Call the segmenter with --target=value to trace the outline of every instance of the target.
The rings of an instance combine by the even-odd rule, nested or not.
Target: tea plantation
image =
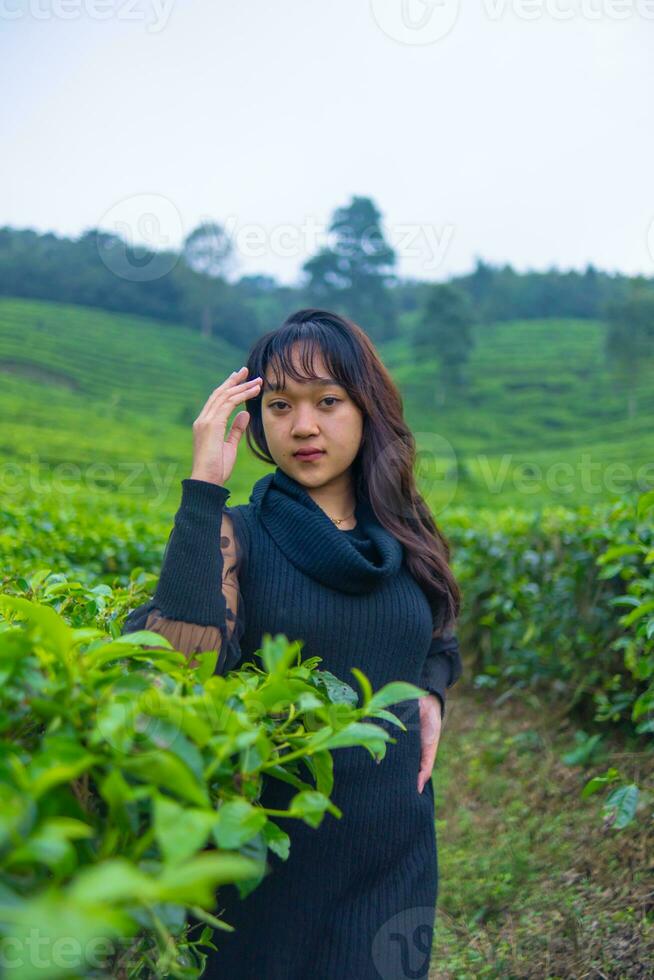
[[[392,342],[381,353],[402,392],[407,419],[417,437],[419,482],[448,540],[465,598],[459,632],[467,678],[452,692],[435,774],[441,880],[433,978],[650,977],[654,972],[651,887],[654,693],[654,361],[635,386],[613,376],[603,355],[604,325],[596,321],[544,320],[479,325],[464,391],[454,394],[440,385],[437,359],[415,358],[408,343]],[[44,302],[0,299],[0,569],[0,679],[6,691],[2,735],[20,741],[30,759],[23,771],[4,749],[0,764],[5,782],[35,790],[31,815],[5,793],[0,824],[0,922],[6,922],[9,883],[21,876],[25,894],[51,874],[62,883],[98,844],[82,825],[92,803],[84,773],[94,766],[125,846],[103,826],[102,851],[110,859],[139,856],[133,817],[146,818],[117,776],[109,781],[111,755],[122,732],[117,703],[141,697],[139,664],[158,677],[164,698],[193,697],[193,678],[171,651],[146,657],[147,635],[132,648],[118,640],[125,612],[151,594],[192,455],[191,424],[213,388],[244,362],[245,352],[183,328],[99,310]],[[72,916],[97,887],[118,933],[126,927],[121,896],[138,893],[146,903],[169,901],[168,878],[144,879],[129,862],[79,881],[68,897]],[[200,862],[204,840],[229,841],[229,831],[208,822],[205,790],[197,778],[186,802],[196,808],[196,849],[183,858]],[[229,503],[246,502],[251,485],[267,471],[242,444]],[[168,855],[183,845],[174,834],[175,814],[160,799],[150,815],[152,837]],[[138,952],[144,977],[177,936],[173,915]],[[236,834],[232,870],[205,867],[204,883],[229,873],[251,882],[255,858]],[[93,763],[60,736],[81,719],[97,727]],[[199,708],[185,760],[197,760],[205,738],[233,737],[234,731],[211,727]],[[35,701],[43,718],[60,716],[49,747],[38,742],[28,702],[40,683],[46,692]],[[99,651],[113,641],[135,670],[122,690]],[[269,649],[268,662],[285,676],[293,668],[283,645]],[[76,812],[58,808],[57,786],[75,786]],[[256,672],[233,682],[238,698],[264,681]],[[41,795],[53,791],[49,823],[34,823]],[[81,695],[92,682],[106,699],[103,712]],[[71,712],[48,709],[57,684]],[[316,814],[328,804],[306,796],[297,804]],[[44,776],[46,748],[61,778]],[[51,896],[42,899],[44,921],[55,921]],[[267,845],[285,847],[272,826],[267,828]],[[266,722],[265,737],[274,749],[275,726]],[[203,895],[189,888],[189,902],[199,908]],[[246,792],[239,818],[252,817]],[[164,678],[170,673],[183,686],[173,691]],[[373,733],[355,729],[362,746]],[[235,774],[220,772],[222,790]],[[219,683],[211,697],[225,699]]]

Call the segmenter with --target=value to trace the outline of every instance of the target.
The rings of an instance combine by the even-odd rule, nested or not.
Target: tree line
[[[155,250],[130,245],[120,235],[93,228],[74,239],[26,229],[0,228],[0,295],[56,301],[157,318],[161,321],[185,325],[207,336],[219,336],[245,351],[255,339],[300,306],[322,306],[355,319],[377,343],[404,337],[420,355],[436,355],[449,389],[465,384],[465,365],[475,344],[473,326],[502,320],[556,317],[604,319],[608,324],[606,354],[623,380],[636,384],[645,369],[654,334],[654,280],[604,272],[588,265],[584,271],[516,271],[509,264],[495,266],[477,257],[473,271],[441,283],[402,278],[396,273],[398,256],[384,234],[381,213],[370,197],[353,196],[349,203],[333,211],[327,244],[304,262],[297,284],[284,286],[268,275],[244,275],[231,281],[227,275],[236,258],[233,244],[222,225],[207,221],[191,231],[178,250]]]

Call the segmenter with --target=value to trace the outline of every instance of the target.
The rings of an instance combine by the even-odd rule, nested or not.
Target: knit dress
[[[226,507],[229,489],[193,479],[182,480],[182,500],[166,549],[158,587],[152,600],[131,612],[123,631],[146,628],[158,631],[187,653],[216,647],[220,652],[217,670],[223,672],[255,658],[265,632],[303,640],[302,657],[321,656],[320,665],[359,691],[351,667],[359,667],[375,689],[399,679],[437,694],[444,704],[446,691],[461,673],[456,636],[433,638],[434,617],[426,596],[406,567],[403,545],[379,523],[367,495],[356,498],[356,528],[341,532],[299,482],[278,468],[255,483],[248,504]],[[217,952],[210,951],[204,977],[234,980],[415,980],[427,977],[433,938],[438,876],[432,780],[417,792],[421,747],[418,699],[389,707],[406,724],[406,732],[388,722],[375,719],[395,740],[379,763],[360,745],[333,750],[334,784],[331,798],[344,814],[339,819],[328,812],[317,829],[296,818],[274,818],[290,836],[290,854],[286,861],[269,851],[269,874],[244,900],[233,885],[219,888],[216,913],[236,928],[234,933],[214,932]],[[261,804],[278,809],[287,808],[296,788],[273,778],[265,779]]]

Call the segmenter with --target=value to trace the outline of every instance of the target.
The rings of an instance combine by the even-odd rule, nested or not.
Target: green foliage
[[[608,304],[606,315],[608,326],[606,341],[606,352],[611,364],[615,378],[628,389],[628,413],[631,418],[635,414],[637,405],[636,394],[638,382],[644,377],[648,377],[648,361],[654,346],[654,293],[648,280],[632,280],[624,297]]]
[[[461,521],[451,529],[466,603],[461,628],[464,646],[472,652],[477,688],[496,690],[500,703],[508,698],[539,699],[556,718],[574,717],[594,726],[594,732],[577,731],[574,745],[565,752],[562,761],[571,766],[587,766],[603,755],[606,735],[619,732],[647,747],[654,725],[654,491],[633,502],[626,500],[604,508],[574,512],[556,511],[493,518],[492,527],[485,528],[477,515],[474,523]],[[585,789],[609,789],[609,782],[621,782],[605,801],[605,815],[617,830],[626,827],[635,816],[639,790],[617,770],[608,779],[593,778]]]
[[[101,513],[107,508],[170,527],[182,480],[192,470],[191,424],[211,390],[242,362],[242,354],[222,340],[151,320],[44,302],[0,299],[0,412],[5,423],[0,449],[0,483],[6,503],[30,507],[30,519],[46,521],[49,509],[61,502],[71,516],[80,495]],[[442,399],[438,354],[416,360],[410,344],[411,324],[403,324],[401,339],[381,346],[382,355],[402,393],[408,422],[417,433],[418,451],[429,455],[435,471],[420,481],[436,515],[455,502],[467,507],[539,506],[547,502],[594,503],[652,486],[654,386],[649,382],[654,360],[649,361],[635,390],[638,411],[632,419],[625,418],[626,389],[615,385],[603,354],[606,326],[599,322],[552,320],[476,325],[475,345],[466,368],[466,397]],[[233,481],[234,498],[247,499],[247,490],[267,469],[244,448]]]
[[[471,354],[474,343],[473,331],[474,311],[467,294],[458,287],[448,283],[433,285],[427,296],[425,307],[414,331],[413,342],[417,357],[437,354],[440,367],[439,381],[442,388],[456,387],[462,383],[464,368]]]
[[[385,239],[381,224],[381,214],[371,198],[354,195],[348,205],[335,209],[329,228],[334,240],[305,262],[302,268],[307,277],[305,292],[311,298],[306,305],[321,305],[344,315],[358,323],[376,343],[390,339],[397,334],[393,295],[387,287],[396,258],[394,250]]]
[[[202,224],[187,237],[180,251],[168,250],[156,251],[129,244],[117,234],[90,228],[77,239],[8,227],[0,228],[0,291],[8,295],[68,302],[178,322],[193,305],[193,289],[207,287],[201,280],[223,271],[224,260],[232,250],[222,227]],[[452,278],[451,282],[466,293],[475,307],[478,322],[525,318],[556,317],[598,318],[607,304],[622,300],[632,279],[619,274],[603,272],[590,265],[581,273],[575,270],[517,271],[509,264],[494,266],[478,258],[472,272]],[[253,327],[280,322],[289,310],[313,303],[323,280],[323,272],[332,272],[338,282],[342,270],[332,261],[340,255],[347,271],[350,251],[354,242],[353,269],[374,267],[380,255],[391,251],[382,241],[379,230],[379,208],[370,198],[354,197],[349,206],[335,209],[330,230],[337,235],[334,248],[320,251],[309,262],[316,262],[317,279],[305,291],[278,284],[271,276],[255,275],[243,276],[226,290],[225,302],[220,303],[219,331],[243,343]],[[375,291],[382,303],[412,312],[421,306],[430,284],[424,280],[393,279],[391,289],[381,281]],[[402,233],[409,250],[422,249],[426,268],[433,268],[437,258],[433,227],[406,226]],[[195,283],[184,274],[190,268],[195,271]],[[652,280],[641,279],[644,286],[652,291]],[[364,299],[365,285],[359,296]]]
[[[594,319],[601,316],[607,303],[621,299],[629,283],[628,277],[602,271],[589,264],[584,271],[570,270],[562,271],[554,267],[548,270],[519,272],[509,264],[495,266],[477,258],[475,269],[470,273],[455,277],[452,282],[467,292],[475,303],[479,319],[486,322],[520,318],[566,317]],[[654,286],[651,279],[647,282],[651,291]]]
[[[213,326],[217,335],[243,349],[263,331],[252,305],[242,294],[238,285],[216,277],[219,270],[226,271],[226,263],[232,248],[222,227],[207,223],[199,226],[187,236],[180,250],[157,250],[131,244],[116,233],[91,228],[74,240],[48,233],[41,235],[31,230],[0,229],[0,292],[5,295],[78,304],[142,319],[147,332],[147,317],[173,324],[186,323],[185,333],[189,336],[207,323],[197,313],[207,308],[210,316],[209,333]]]
[[[405,725],[386,710],[389,704],[419,696],[422,690],[407,684],[389,685],[374,694],[360,671],[361,704],[354,689],[318,669],[319,658],[301,661],[301,644],[264,634],[259,664],[251,662],[225,676],[215,675],[216,650],[199,654],[196,668],[161,635],[147,631],[120,635],[112,615],[124,611],[127,590],[85,587],[42,569],[0,599],[0,951],[17,979],[78,977],[99,966],[113,977],[199,976],[212,929],[232,928],[213,914],[220,885],[233,883],[243,898],[263,880],[268,849],[286,859],[293,840],[273,818],[295,818],[317,829],[327,813],[338,819],[343,813],[329,800],[333,785],[332,751],[346,746],[363,748],[380,762],[393,738],[373,720],[392,717],[402,730]],[[296,789],[288,810],[267,810],[259,800],[266,779],[282,779]],[[191,936],[188,914],[207,926],[198,940]]]
[[[449,528],[465,597],[462,631],[473,657],[479,685],[519,691],[534,691],[551,699],[560,717],[572,712],[606,727],[619,726],[644,735],[650,728],[654,675],[654,523],[650,517],[654,494],[643,494],[637,502],[627,500],[599,508],[571,511],[548,509],[530,514],[500,513],[485,521],[481,515],[459,515]]]

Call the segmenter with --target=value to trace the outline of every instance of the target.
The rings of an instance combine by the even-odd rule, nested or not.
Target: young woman
[[[428,977],[437,892],[437,862],[432,775],[446,693],[461,673],[455,629],[461,595],[448,563],[449,547],[417,490],[414,479],[415,441],[403,418],[401,396],[369,339],[355,323],[328,311],[305,308],[256,342],[245,365],[213,391],[193,426],[194,452],[191,477],[182,481],[182,494],[154,599],[130,613],[124,631],[146,628],[159,632],[185,653],[219,649],[218,671],[224,672],[253,657],[265,632],[304,640],[302,657],[321,656],[320,666],[352,684],[351,666],[363,670],[375,690],[394,679],[408,681],[430,692],[426,696],[391,708],[407,724],[407,731],[388,725],[394,739],[380,765],[361,746],[335,750],[333,801],[344,811],[340,820],[328,813],[318,829],[294,819],[277,818],[292,839],[288,860],[270,855],[271,871],[243,901],[233,886],[219,889],[218,911],[236,932],[215,932],[216,953],[210,953],[205,976],[239,980],[391,980]],[[228,488],[240,441],[245,431],[251,451],[276,469],[256,482],[247,504],[227,507]],[[295,787],[271,778],[261,797],[265,807],[287,808]],[[226,425],[235,406],[248,405],[236,415],[226,437]]]

